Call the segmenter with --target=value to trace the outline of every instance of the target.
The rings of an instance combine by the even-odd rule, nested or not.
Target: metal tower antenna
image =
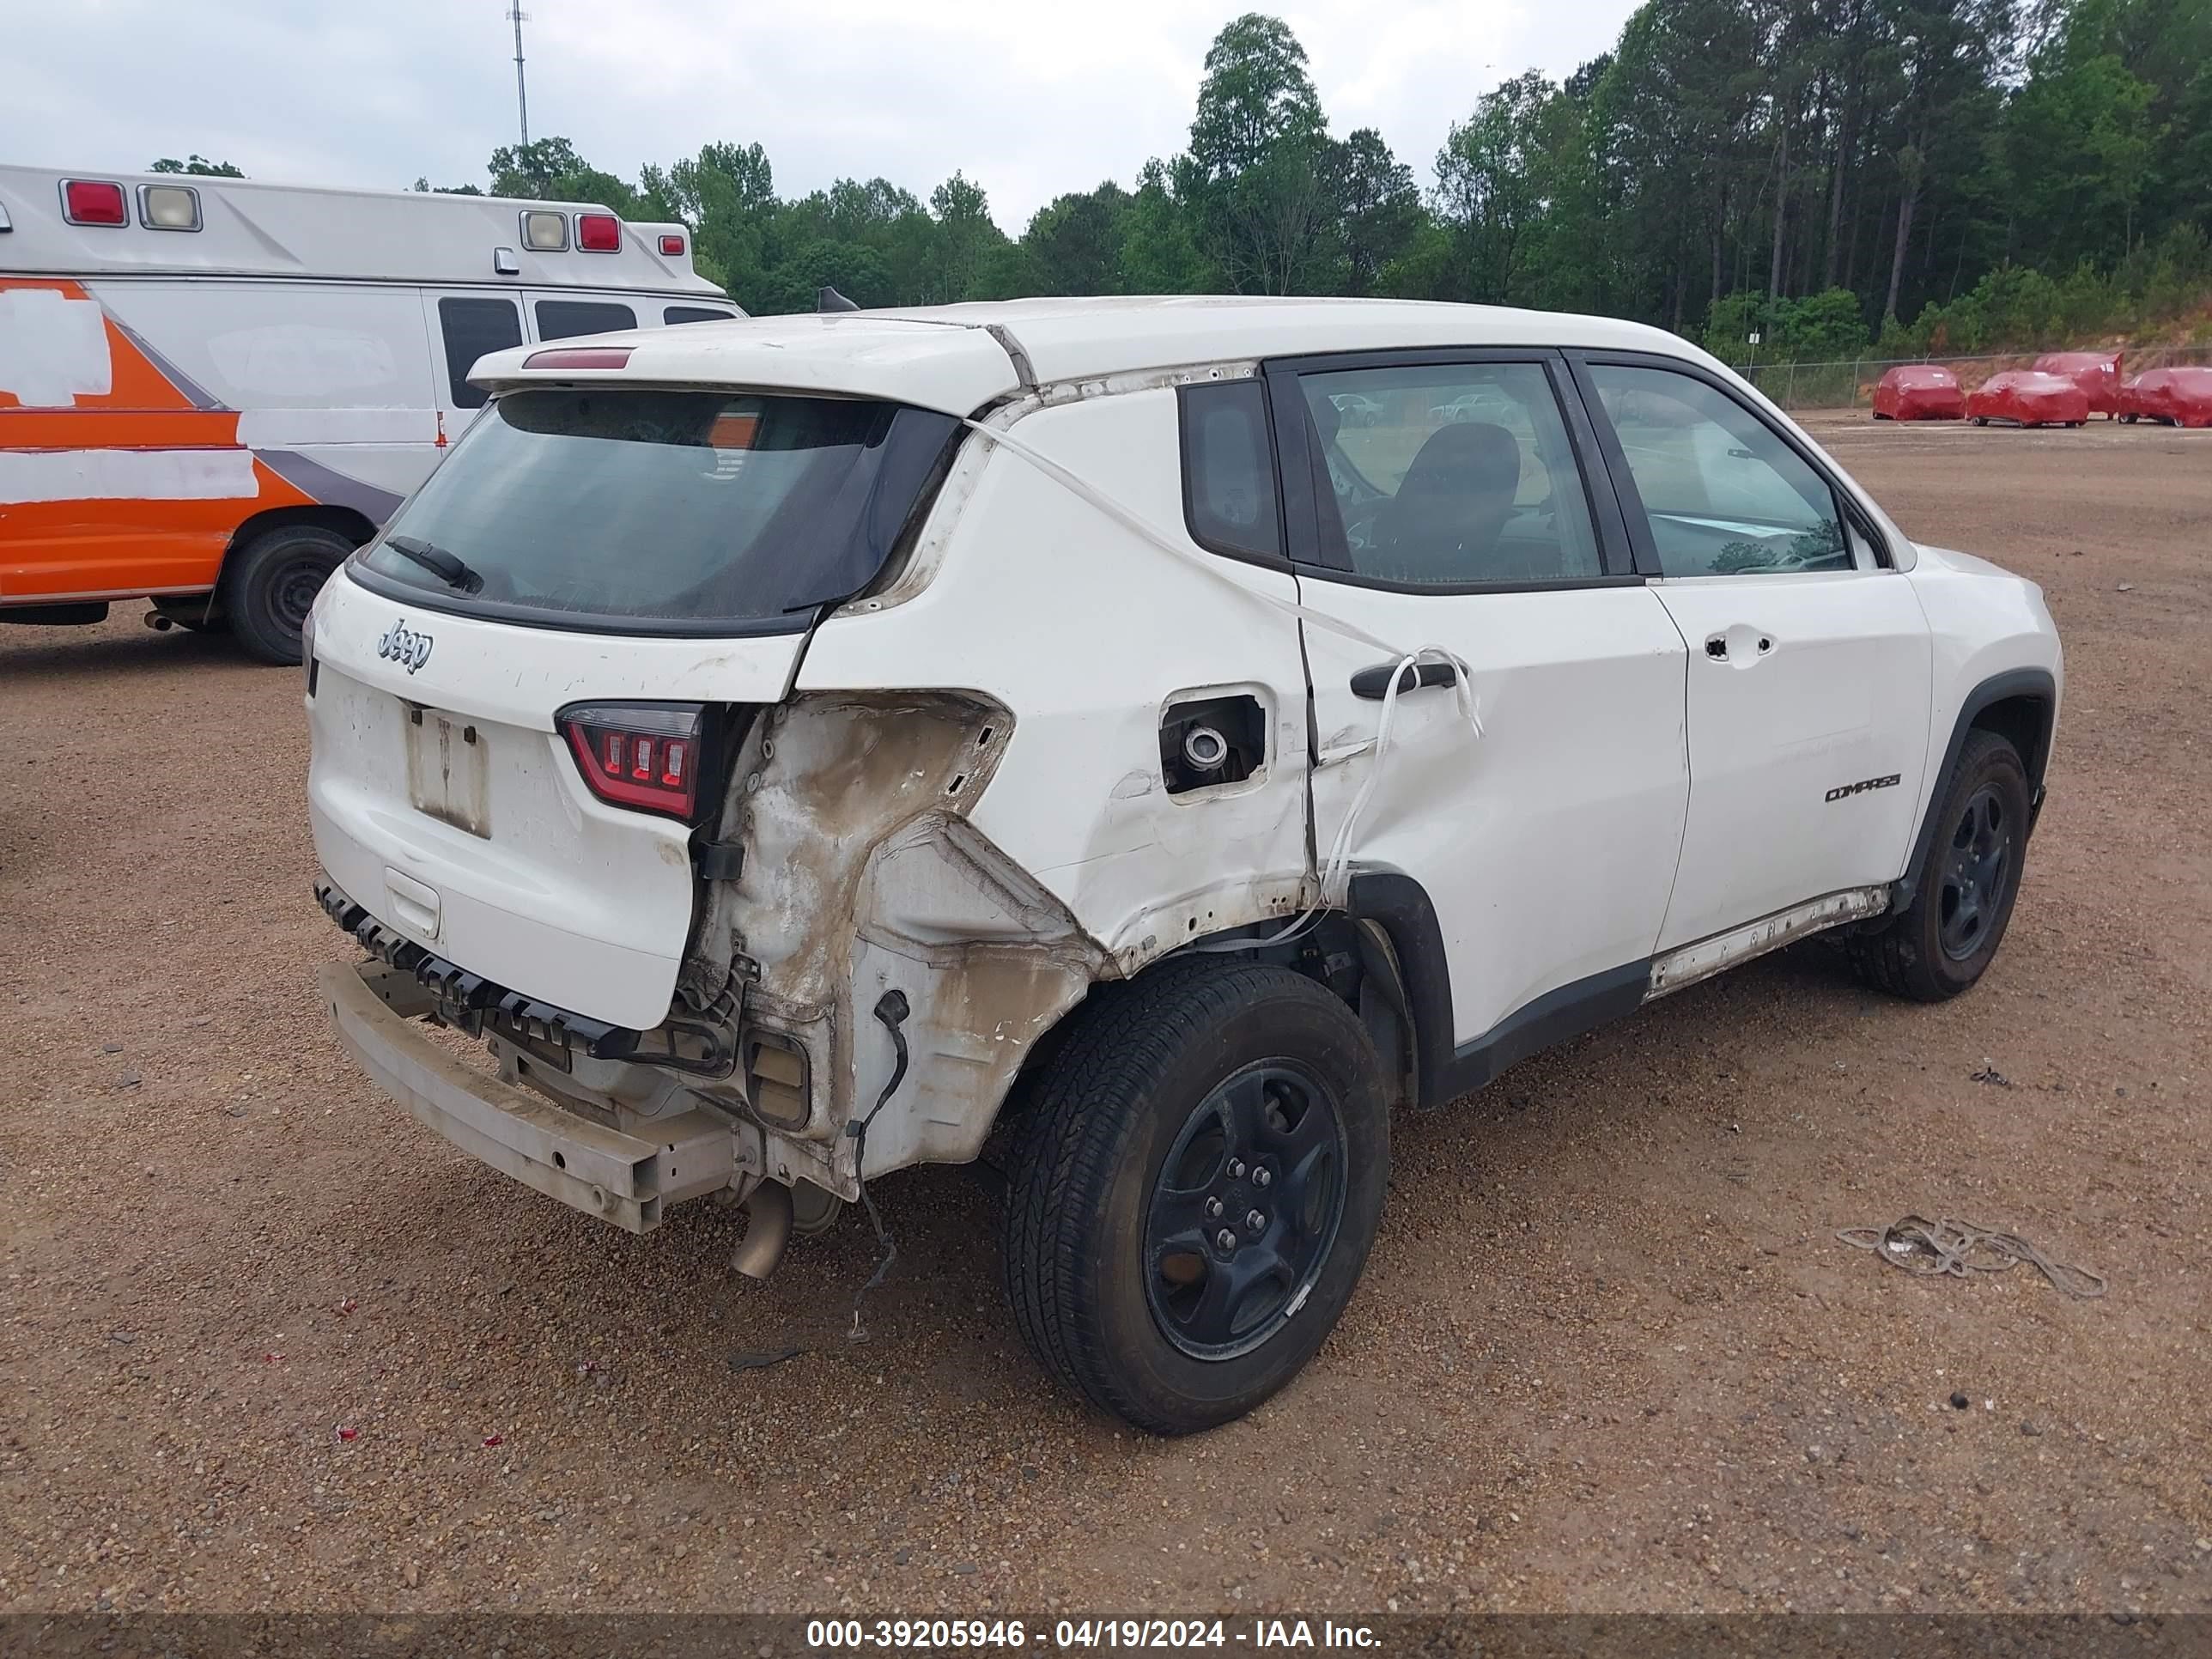
[[[521,145],[526,149],[529,143],[522,26],[530,15],[517,4],[503,14],[513,21],[514,27],[514,61],[516,69],[518,106]]]

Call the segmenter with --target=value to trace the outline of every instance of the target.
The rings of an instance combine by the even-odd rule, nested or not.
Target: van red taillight
[[[598,798],[612,805],[690,820],[696,814],[705,723],[703,706],[692,703],[608,702],[574,704],[562,709],[556,718],[588,786]]]
[[[586,213],[578,215],[576,220],[576,245],[580,251],[604,252],[618,252],[621,246],[621,221],[614,216]]]
[[[123,226],[128,223],[125,195],[120,183],[71,179],[63,185],[64,216],[69,222],[79,225]]]
[[[685,251],[685,241],[683,236],[676,234],[662,234],[658,240],[661,255],[674,257],[682,256]]]
[[[629,348],[564,348],[533,352],[523,363],[524,369],[615,369],[625,367],[631,354]]]

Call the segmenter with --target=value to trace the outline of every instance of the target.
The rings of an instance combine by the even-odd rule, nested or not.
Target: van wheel
[[[1927,1002],[1946,1000],[1970,988],[1988,968],[2003,937],[2019,890],[2029,823],[2030,790],[2024,766],[2011,743],[1990,732],[1971,730],[1935,817],[1936,827],[1911,907],[1875,931],[1848,939],[1855,967],[1867,981],[1900,996]]]
[[[302,656],[301,635],[310,608],[325,581],[355,550],[347,538],[319,526],[295,524],[269,529],[228,557],[218,591],[218,603],[245,650],[258,659],[276,665],[298,665]]]
[[[1018,1129],[1007,1190],[1004,1266],[1018,1328],[1044,1366],[1097,1405],[1150,1431],[1171,1436],[1204,1430],[1245,1414],[1285,1385],[1320,1347],[1351,1297],[1377,1228],[1388,1173],[1389,1126],[1383,1071],[1360,1021],[1330,992],[1285,967],[1195,959],[1167,964],[1131,983],[1097,989],[1036,1083]]]

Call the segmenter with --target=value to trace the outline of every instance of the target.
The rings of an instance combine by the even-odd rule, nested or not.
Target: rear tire
[[[1005,1217],[1005,1268],[1017,1325],[1041,1363],[1068,1386],[1138,1427],[1165,1436],[1195,1432],[1244,1415],[1286,1384],[1320,1347],[1351,1297],[1377,1228],[1389,1169],[1389,1122],[1383,1071],[1360,1021],[1328,990],[1281,966],[1198,959],[1168,963],[1134,981],[1097,989],[1036,1081],[1016,1133]]]
[[[228,556],[217,594],[220,607],[246,653],[267,664],[297,665],[302,658],[302,634],[307,613],[322,585],[354,550],[352,542],[337,532],[314,525],[292,524],[267,530]]]
[[[2018,894],[2029,823],[2030,787],[2021,758],[2008,741],[1990,731],[1971,730],[1934,814],[1936,831],[1923,862],[1913,903],[1876,931],[1849,936],[1847,946],[1859,975],[1876,987],[1911,1000],[1934,1003],[1957,996],[1978,981],[1999,948]]]

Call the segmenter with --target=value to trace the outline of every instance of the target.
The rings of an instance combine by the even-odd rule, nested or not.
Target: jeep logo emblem
[[[395,622],[377,641],[378,657],[403,665],[410,676],[426,663],[433,647],[433,639],[429,635],[409,630],[403,619]]]

